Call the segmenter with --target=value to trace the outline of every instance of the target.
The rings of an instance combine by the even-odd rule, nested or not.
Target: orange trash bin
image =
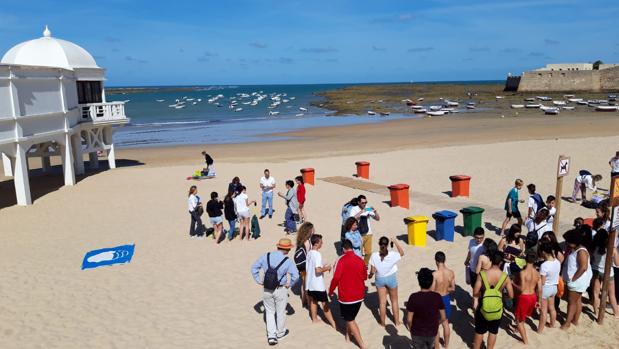
[[[369,177],[370,163],[366,161],[360,161],[356,162],[357,177],[368,179],[369,179]]]
[[[391,203],[391,207],[399,206],[408,209],[409,207],[409,190],[410,186],[406,184],[396,184],[388,187],[390,191]]]
[[[304,168],[300,170],[301,174],[302,174],[303,180],[305,184],[309,184],[313,186],[315,183],[314,179],[315,177],[315,172],[314,168]]]
[[[469,197],[470,189],[469,191],[471,177],[464,175],[455,175],[449,177],[452,183],[452,187],[451,196],[452,197],[462,196]]]

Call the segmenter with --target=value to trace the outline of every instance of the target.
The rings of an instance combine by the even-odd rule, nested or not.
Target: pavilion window
[[[100,103],[102,102],[102,85],[100,81],[77,81],[78,102],[79,104]]]

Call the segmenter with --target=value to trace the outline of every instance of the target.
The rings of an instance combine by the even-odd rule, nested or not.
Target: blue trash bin
[[[431,216],[436,220],[436,240],[444,240],[454,242],[454,224],[457,213],[451,211],[445,210],[440,211],[436,212]]]

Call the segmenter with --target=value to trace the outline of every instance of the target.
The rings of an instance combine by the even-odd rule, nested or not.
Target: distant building
[[[75,176],[85,173],[83,154],[89,154],[90,169],[98,167],[98,153],[106,153],[110,168],[116,168],[112,126],[126,124],[129,120],[125,114],[123,102],[106,103],[104,86],[105,74],[88,52],[76,44],[53,37],[46,26],[43,37],[17,44],[5,54],[0,62],[0,146],[5,176],[13,176],[18,206],[32,204],[30,191],[28,158],[37,157],[41,159],[43,172],[50,168],[50,156],[61,156],[65,185],[75,185]]]
[[[508,76],[506,80],[505,91],[531,92],[567,92],[588,91],[592,92],[613,91],[619,90],[619,64],[601,64],[598,70],[593,70],[593,64],[589,63],[571,63],[567,64],[548,64],[542,68],[527,72],[523,72],[521,76]]]

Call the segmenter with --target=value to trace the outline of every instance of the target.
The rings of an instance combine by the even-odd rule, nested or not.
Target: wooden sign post
[[[599,314],[597,322],[602,325],[606,309],[606,299],[607,299],[610,270],[612,266],[612,260],[615,238],[617,233],[617,229],[619,229],[619,176],[613,176],[611,180],[610,207],[611,205],[611,229],[608,240],[606,252],[606,257],[604,271],[604,277],[602,287],[602,292],[600,302],[600,307],[598,313]]]
[[[563,178],[569,174],[570,162],[570,157],[560,155],[558,160],[557,177],[555,197],[555,201],[556,209],[555,215],[553,219],[553,231],[558,234],[559,221],[560,215],[560,211],[562,192]]]

